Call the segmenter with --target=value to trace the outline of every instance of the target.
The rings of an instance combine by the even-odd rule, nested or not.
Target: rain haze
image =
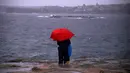
[[[130,0],[0,0],[0,73],[46,73],[85,73],[130,73]],[[58,28],[65,28],[69,29],[72,33],[65,32],[63,29],[64,35],[61,29],[58,31],[56,30],[56,35],[54,32],[54,36],[51,37],[53,30]],[[65,40],[70,39],[70,41],[63,42],[60,40]],[[70,38],[72,34],[73,33],[75,37]],[[61,43],[57,43],[56,41],[61,41]],[[62,64],[60,64],[60,60],[62,60]],[[72,49],[70,48],[72,44]],[[62,56],[62,59],[59,58]]]
[[[75,6],[84,4],[89,5],[93,5],[97,3],[102,4],[116,4],[129,3],[130,1],[128,0],[1,0],[0,3],[0,4],[4,5],[19,6],[47,6],[51,5],[52,6],[56,5],[61,6]]]

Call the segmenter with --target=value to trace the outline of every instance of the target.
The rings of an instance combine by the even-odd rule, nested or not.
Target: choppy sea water
[[[119,58],[128,57],[129,53],[129,43],[130,43],[129,39],[130,33],[129,31],[130,15],[114,15],[110,14],[106,15],[91,15],[98,18],[91,19],[85,18],[87,19],[67,18],[45,18],[46,14],[17,14],[13,13],[15,14],[0,14],[0,61],[6,61],[18,58],[39,59],[56,59],[58,58],[57,53],[57,43],[50,39],[50,35],[53,29],[58,28],[65,27],[71,30],[75,35],[71,40],[72,44],[73,50],[72,58],[86,57],[91,58]]]

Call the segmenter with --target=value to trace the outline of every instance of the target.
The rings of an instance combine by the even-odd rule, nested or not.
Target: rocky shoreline
[[[98,60],[94,59],[92,60],[84,58],[84,60],[82,57],[81,59],[73,60],[71,62],[69,67],[59,67],[56,61],[49,61],[45,60],[32,62],[11,62],[1,63],[0,66],[0,72],[3,73],[62,73],[60,72],[65,73],[130,73],[130,61],[129,59],[125,59],[115,60],[114,59],[108,60]]]

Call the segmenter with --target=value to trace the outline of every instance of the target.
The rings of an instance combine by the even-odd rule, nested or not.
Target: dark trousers
[[[59,60],[59,64],[66,64],[68,62],[66,61],[70,61],[70,58],[68,54],[68,48],[64,48],[58,47],[58,52]]]

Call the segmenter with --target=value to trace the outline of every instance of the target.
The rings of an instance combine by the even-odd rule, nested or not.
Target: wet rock
[[[50,73],[81,73],[83,72],[73,71],[55,71],[51,72],[47,72]]]
[[[38,63],[40,62],[34,62],[28,65],[26,64],[28,63],[22,64],[20,64],[21,67],[19,68],[25,67],[23,68],[27,67],[31,69],[25,70],[26,69],[22,70],[24,69],[16,70],[21,72],[15,72],[17,73],[22,73],[22,72],[23,70],[24,71],[23,73],[26,73],[26,72],[29,73],[130,73],[129,71],[129,67],[130,67],[128,64],[129,64],[129,60],[127,61],[122,61],[121,66],[118,61],[113,60],[109,61],[111,60],[107,61],[109,60],[105,61],[101,60],[91,61],[95,63],[91,63],[87,60],[84,60],[84,61],[81,59],[82,60],[74,61],[70,63],[71,67],[65,67],[67,68],[61,67],[59,67],[57,63],[58,62],[53,62],[55,63],[51,62],[47,63],[46,61],[44,62]],[[13,67],[15,67],[14,65]],[[124,69],[126,70],[123,70]],[[129,72],[126,72],[127,71]]]
[[[99,73],[106,73],[102,70],[100,70]]]
[[[79,65],[78,68],[93,68],[95,66],[91,64],[82,64],[84,65]]]
[[[37,67],[33,67],[32,70],[33,71],[42,71],[42,69]]]
[[[120,66],[123,68],[127,73],[130,73],[130,64],[125,64]]]
[[[9,64],[0,64],[0,68],[10,68],[19,67],[21,66]]]
[[[102,72],[100,68],[89,68],[83,71],[85,72],[82,73],[97,73],[104,72],[103,70]]]
[[[19,58],[17,59],[16,59],[8,61],[9,62],[22,62],[24,60],[20,58]]]

